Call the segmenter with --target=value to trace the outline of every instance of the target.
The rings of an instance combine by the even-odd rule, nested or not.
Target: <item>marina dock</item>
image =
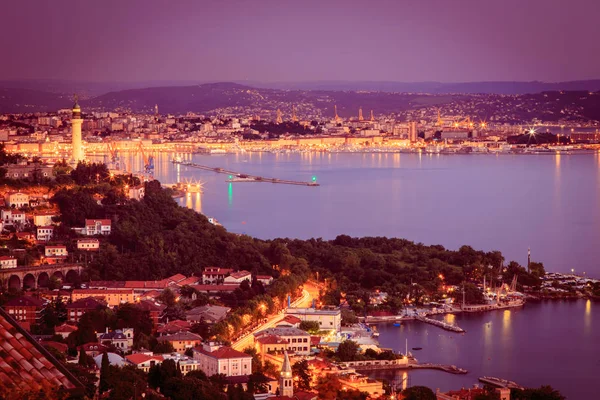
[[[227,182],[256,182],[273,183],[306,186],[321,186],[313,178],[313,182],[307,182],[264,177],[246,174],[221,168],[197,164],[192,162],[173,160],[172,163],[203,170],[224,174],[229,175]]]
[[[437,320],[422,316],[416,316],[415,318],[420,321],[423,322],[428,323],[446,330],[459,333],[463,333],[466,331],[456,325],[449,324],[442,321]]]
[[[524,389],[524,387],[516,383],[516,382],[498,378],[494,377],[489,377],[485,376],[479,378],[479,381],[493,386],[502,388],[519,389]]]

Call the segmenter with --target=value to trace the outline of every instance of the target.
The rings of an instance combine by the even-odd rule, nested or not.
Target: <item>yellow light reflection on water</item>
[[[196,196],[195,202],[195,206],[194,210],[199,213],[202,213],[202,206],[201,193],[197,191]]]
[[[584,327],[585,333],[589,333],[591,328],[591,323],[592,319],[591,316],[591,301],[589,298],[586,302],[585,308],[584,319]]]
[[[405,371],[403,371],[402,374],[402,390],[406,390],[408,386],[408,373]]]
[[[446,314],[445,318],[444,318],[447,323],[451,324],[455,324],[456,318],[455,314]]]
[[[502,326],[503,330],[503,336],[505,336],[509,333],[511,321],[511,311],[509,310],[504,310],[503,317],[503,322]]]

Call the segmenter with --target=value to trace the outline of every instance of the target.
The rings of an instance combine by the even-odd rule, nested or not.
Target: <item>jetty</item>
[[[430,363],[417,363],[413,364],[409,364],[409,368],[416,369],[434,369],[439,370],[453,374],[467,374],[468,372],[466,369],[460,368],[454,365],[449,365]]]
[[[442,321],[430,318],[423,316],[416,316],[415,318],[419,321],[431,324],[432,325],[436,326],[449,331],[460,333],[464,333],[466,331],[465,330],[456,325],[450,324],[447,323]]]
[[[212,167],[191,162],[174,159],[172,160],[173,164],[177,164],[194,168],[228,175],[229,177],[228,182],[257,182],[283,184],[305,186],[320,186],[320,184],[316,182],[316,178],[313,177],[313,181],[309,182],[264,177],[247,174],[218,167]]]
[[[498,378],[494,377],[483,376],[485,377],[479,377],[479,381],[493,386],[501,388],[518,389],[522,390],[525,388],[524,387],[516,383],[516,382]]]

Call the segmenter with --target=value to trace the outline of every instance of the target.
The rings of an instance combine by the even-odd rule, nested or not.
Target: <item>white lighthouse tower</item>
[[[79,105],[77,96],[75,96],[75,103],[72,110],[72,117],[71,121],[72,127],[72,158],[75,164],[84,159],[84,152],[82,146],[82,135],[81,131],[82,127],[81,109]]]

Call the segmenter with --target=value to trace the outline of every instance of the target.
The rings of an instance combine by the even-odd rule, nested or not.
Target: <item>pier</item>
[[[524,387],[516,383],[516,382],[498,378],[494,377],[489,377],[485,376],[479,378],[479,381],[493,386],[501,388],[518,389],[522,390],[525,388]]]
[[[178,164],[198,169],[219,173],[229,175],[227,182],[256,182],[273,183],[304,186],[321,186],[316,181],[308,182],[289,180],[251,175],[216,167],[212,167],[198,164],[192,162],[173,160],[173,164]]]
[[[459,333],[463,333],[466,331],[465,330],[455,325],[449,324],[442,321],[437,320],[422,316],[416,316],[415,318],[420,321],[423,322],[428,323],[446,330]]]
[[[418,363],[416,360],[403,358],[404,359],[392,360],[368,360],[362,361],[340,362],[339,365],[345,368],[352,368],[358,371],[390,370],[407,369],[433,369],[442,371],[453,374],[468,374],[467,370],[458,367],[454,365],[448,365],[432,363]]]

